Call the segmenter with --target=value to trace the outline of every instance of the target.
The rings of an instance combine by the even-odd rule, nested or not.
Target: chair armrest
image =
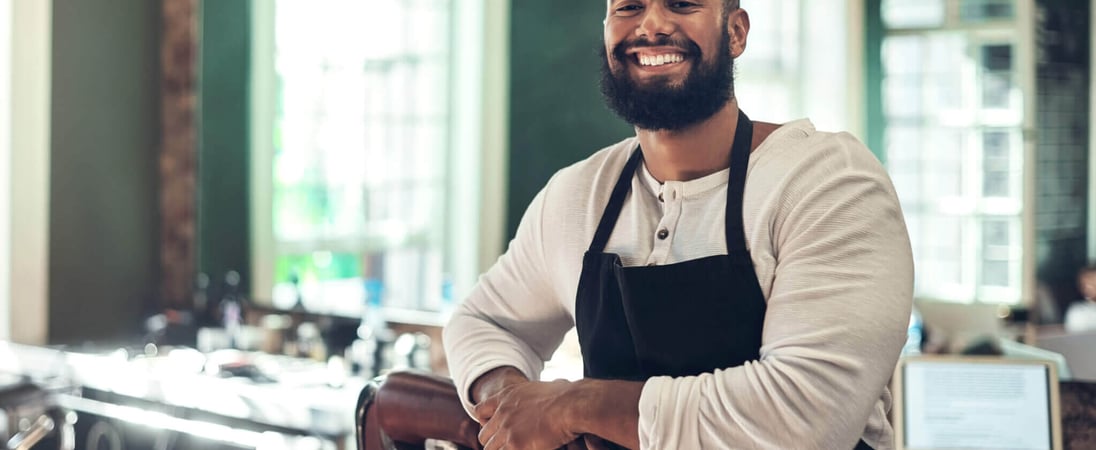
[[[420,371],[402,370],[389,373],[376,389],[374,411],[378,427],[394,442],[422,445],[426,439],[444,440],[470,449],[482,449],[477,437],[481,427],[465,411],[452,381],[447,378]]]

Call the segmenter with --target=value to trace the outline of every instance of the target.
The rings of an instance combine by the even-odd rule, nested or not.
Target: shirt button
[[[657,236],[659,240],[664,240],[668,237],[669,233],[667,229],[662,229],[657,232]]]

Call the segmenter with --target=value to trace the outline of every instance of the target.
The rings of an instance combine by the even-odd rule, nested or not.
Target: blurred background
[[[420,367],[445,373],[437,331],[451,309],[506,247],[528,202],[555,171],[634,133],[604,107],[597,86],[604,2],[513,2],[502,0],[109,0],[0,0],[0,341],[90,353],[149,344],[195,347],[205,352],[229,348],[332,361],[372,373],[396,363],[362,355],[406,336],[403,353],[426,352]],[[1088,0],[742,0],[752,24],[747,51],[736,63],[738,102],[756,120],[781,123],[808,116],[821,131],[849,131],[867,144],[891,174],[900,197],[915,254],[917,302],[926,322],[939,317],[938,345],[952,346],[965,329],[1011,327],[1021,342],[1047,330],[1060,331],[1067,309],[1083,300],[1077,275],[1096,258],[1093,125],[1093,4]]]
[[[440,312],[467,292],[477,275],[501,253],[528,201],[555,170],[633,133],[604,107],[596,86],[604,5],[514,5],[501,1],[400,0],[395,2],[274,0],[57,2],[10,0],[4,2],[1,114],[3,258],[0,334],[28,342],[53,343],[124,337],[152,310],[192,307],[194,291],[207,283],[219,291],[229,270],[240,274],[240,290],[257,304],[357,316],[371,294],[383,305],[410,311]],[[916,253],[918,297],[955,302],[1035,306],[1044,294],[1052,299],[1040,321],[1060,321],[1064,305],[1080,297],[1074,282],[1077,271],[1096,255],[1089,218],[1091,5],[1079,0],[1015,0],[859,1],[745,0],[753,22],[748,50],[737,63],[737,90],[743,109],[759,120],[782,122],[809,116],[820,130],[847,130],[866,142],[890,171],[900,195]]]

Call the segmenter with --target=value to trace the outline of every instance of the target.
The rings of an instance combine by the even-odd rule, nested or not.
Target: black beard
[[[665,37],[655,42],[644,39],[633,42],[623,42],[614,47],[612,56],[616,63],[616,70],[610,69],[604,45],[598,46],[601,59],[601,91],[608,107],[621,118],[636,127],[647,130],[682,130],[714,116],[734,96],[733,75],[733,59],[730,53],[728,32],[724,26],[719,50],[714,62],[706,63],[697,44],[693,41],[673,42]],[[687,50],[686,59],[693,61],[694,66],[681,86],[672,86],[665,83],[653,83],[649,86],[638,86],[627,72],[627,65],[636,64],[634,56],[626,55],[629,48],[640,46],[675,46]]]

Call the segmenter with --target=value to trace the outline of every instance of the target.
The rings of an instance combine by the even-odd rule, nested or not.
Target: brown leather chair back
[[[358,450],[393,450],[424,449],[425,440],[430,439],[452,442],[462,449],[482,450],[478,440],[479,424],[470,418],[464,410],[452,380],[421,371],[402,370],[393,372],[370,383],[360,393],[356,410]]]

